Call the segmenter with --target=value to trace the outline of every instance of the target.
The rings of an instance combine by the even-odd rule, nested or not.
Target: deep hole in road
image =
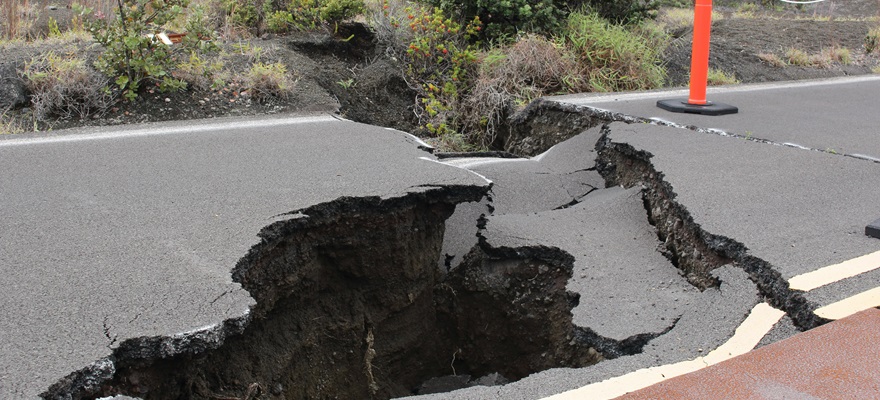
[[[94,398],[122,394],[148,399],[361,398],[390,398],[478,384],[490,385],[516,380],[535,372],[554,367],[582,367],[599,361],[602,357],[587,344],[577,341],[570,311],[578,299],[564,289],[571,274],[573,257],[556,249],[486,253],[476,247],[458,268],[444,275],[438,266],[446,221],[457,203],[482,198],[481,190],[465,187],[438,189],[393,200],[373,198],[345,198],[307,209],[262,230],[262,240],[234,269],[233,276],[257,301],[245,324],[228,324],[215,345],[199,340],[130,339],[120,344],[109,360],[113,367],[97,374],[95,367],[72,374],[43,394],[47,398]],[[436,378],[456,375],[457,383],[451,386]]]

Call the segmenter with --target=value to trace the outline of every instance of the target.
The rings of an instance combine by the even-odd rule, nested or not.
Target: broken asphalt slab
[[[244,122],[166,125],[117,130],[103,129],[86,133],[68,132],[2,138],[0,147],[0,264],[5,288],[0,297],[0,398],[33,398],[63,377],[87,366],[110,371],[107,358],[118,344],[135,337],[181,337],[202,334],[210,340],[223,341],[222,322],[245,324],[254,301],[229,273],[259,240],[261,229],[278,221],[310,217],[296,211],[348,197],[375,198],[379,203],[414,195],[451,203],[478,200],[488,188],[488,182],[474,174],[436,162],[417,139],[401,132],[319,116]]]
[[[877,128],[880,124],[880,113],[871,111],[875,109],[880,91],[880,75],[821,80],[732,86],[709,88],[708,100],[739,106],[739,113],[725,116],[707,116],[669,112],[655,106],[658,100],[687,97],[687,90],[634,93],[573,95],[550,97],[545,100],[599,109],[642,118],[719,131],[780,144],[789,144],[831,153],[844,154],[880,162],[880,141],[876,140]]]
[[[579,304],[572,311],[574,324],[591,330],[600,336],[618,342],[643,336],[658,335],[670,330],[695,298],[698,290],[681,277],[679,271],[662,255],[656,250],[660,243],[654,229],[648,222],[640,189],[625,190],[618,187],[593,192],[572,208],[525,215],[510,215],[490,217],[482,234],[487,244],[493,247],[517,248],[533,245],[560,248],[575,257],[573,276],[566,289],[580,295]]]
[[[447,222],[447,234],[444,240],[443,259],[439,261],[442,269],[451,268],[457,265],[465,254],[477,244],[477,221],[481,215],[497,215],[541,212],[569,206],[576,203],[593,190],[604,187],[604,181],[596,170],[596,144],[601,135],[600,128],[594,128],[556,145],[547,151],[533,158],[519,158],[507,156],[480,157],[465,153],[450,157],[442,157],[441,162],[476,172],[493,182],[490,196],[480,202],[460,204]]]

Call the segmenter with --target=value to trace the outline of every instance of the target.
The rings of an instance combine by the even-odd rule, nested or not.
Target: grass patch
[[[603,92],[640,90],[656,88],[662,86],[666,75],[661,63],[660,49],[651,46],[641,37],[622,26],[612,24],[593,14],[572,13],[568,18],[565,32],[558,40],[559,44],[567,46],[574,55],[578,66],[577,74],[587,82],[591,91]]]
[[[708,70],[707,81],[707,85],[712,86],[724,85],[737,84],[741,82],[732,74],[728,74],[721,70],[711,68]]]
[[[850,50],[844,47],[835,46],[830,48],[823,49],[820,54],[823,58],[832,62],[836,62],[844,65],[848,65],[852,63],[852,58]]]
[[[785,58],[788,63],[789,64],[797,66],[811,66],[812,64],[811,57],[804,51],[799,49],[793,48],[789,48],[785,54]]]
[[[781,68],[786,66],[786,62],[782,58],[777,55],[773,53],[760,53],[756,56],[769,65],[774,67]]]
[[[243,80],[243,87],[254,100],[261,102],[265,102],[274,99],[286,99],[293,92],[295,84],[288,73],[286,66],[279,62],[271,64],[259,63],[254,64],[246,73]]]

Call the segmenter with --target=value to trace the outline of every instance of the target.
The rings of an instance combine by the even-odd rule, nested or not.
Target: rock
[[[27,104],[27,91],[22,80],[18,75],[16,65],[12,64],[0,64],[0,113],[6,110],[23,106]]]

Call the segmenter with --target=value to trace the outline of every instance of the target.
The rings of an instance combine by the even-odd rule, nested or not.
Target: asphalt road
[[[230,271],[258,240],[257,233],[285,213],[346,196],[374,196],[394,198],[432,186],[457,185],[488,186],[486,181],[475,174],[433,161],[416,138],[401,132],[319,116],[305,117],[175,124],[4,137],[0,140],[0,281],[3,287],[0,298],[0,399],[33,398],[64,376],[110,354],[110,348],[124,339],[143,336],[169,335],[209,328],[227,319],[244,316],[254,301],[239,285],[231,281]]]
[[[657,249],[661,243],[649,222],[638,188],[607,188],[596,170],[596,143],[602,132],[594,128],[531,159],[471,158],[435,160],[412,135],[320,116],[92,130],[0,138],[0,284],[7,288],[0,296],[0,398],[31,398],[66,374],[108,355],[113,345],[129,337],[176,334],[205,328],[245,314],[254,301],[230,278],[229,271],[257,240],[256,232],[284,214],[344,196],[398,197],[434,185],[492,186],[491,199],[461,206],[449,221],[444,252],[455,261],[476,243],[476,217],[486,215],[484,237],[491,246],[554,246],[575,256],[575,272],[566,289],[580,293],[581,304],[572,311],[575,323],[612,340],[666,331],[647,343],[641,353],[605,361],[587,368],[546,370],[505,386],[472,388],[423,398],[467,399],[603,398],[593,386],[647,370],[682,364],[703,366],[713,350],[726,348],[761,309],[766,311],[753,343],[736,351],[780,340],[797,333],[790,319],[768,305],[742,267],[727,264],[711,272],[721,283],[700,292],[690,285]],[[875,112],[880,77],[712,89],[708,98],[740,106],[740,114],[712,117],[670,113],[655,107],[656,100],[686,95],[682,92],[571,96],[553,100],[646,118],[671,126],[611,123],[608,140],[650,154],[650,162],[703,231],[744,244],[749,255],[765,261],[784,279],[795,281],[817,270],[880,252],[880,240],[864,235],[864,226],[880,218],[880,168],[879,113]],[[863,262],[870,267],[802,290],[816,307],[833,305],[878,286],[880,257]],[[626,393],[627,386],[608,393]]]
[[[707,97],[709,101],[729,104],[739,108],[739,113],[719,117],[674,113],[655,107],[658,100],[689,97],[687,90],[638,93],[576,95],[552,97],[547,99],[567,103],[581,105],[642,117],[711,129],[781,144],[786,143],[832,153],[852,155],[880,160],[880,142],[877,138],[877,128],[880,124],[880,114],[877,110],[880,76],[870,75],[857,77],[810,81],[745,85],[710,88]]]

